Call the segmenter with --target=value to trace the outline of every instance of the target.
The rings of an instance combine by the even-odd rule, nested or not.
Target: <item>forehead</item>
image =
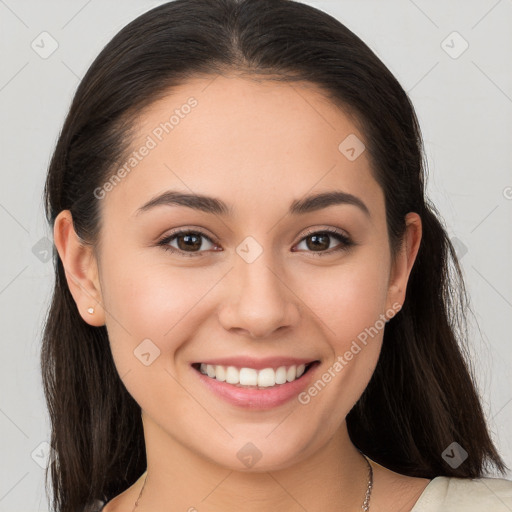
[[[124,176],[108,193],[106,203],[124,216],[133,214],[141,204],[156,194],[168,189],[205,194],[223,198],[232,204],[240,203],[259,210],[264,203],[289,203],[311,191],[316,192],[335,188],[367,198],[367,203],[382,202],[382,194],[372,175],[363,142],[364,138],[354,119],[334,104],[313,84],[298,82],[291,83],[217,75],[190,80],[172,89],[142,112],[135,127],[133,140],[125,159],[117,168],[125,168]],[[361,155],[356,158],[348,158],[344,152],[347,139]]]

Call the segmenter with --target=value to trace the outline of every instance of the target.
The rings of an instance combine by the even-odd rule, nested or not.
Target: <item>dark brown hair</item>
[[[418,121],[409,98],[396,79],[364,42],[337,20],[316,8],[290,0],[178,0],[156,7],[128,24],[108,43],[94,61],[76,91],[50,163],[44,192],[47,219],[52,227],[61,210],[71,210],[75,231],[85,243],[97,247],[101,225],[99,202],[93,191],[106,181],[129,149],[135,121],[143,109],[189,78],[230,73],[271,80],[308,82],[318,86],[333,103],[354,115],[364,137],[374,176],[384,191],[388,232],[393,256],[401,244],[407,212],[417,212],[422,218],[423,238],[409,281],[404,307],[386,326],[380,358],[371,381],[346,419],[353,443],[372,459],[391,470],[411,476],[430,478],[441,475],[471,478],[483,476],[490,463],[503,473],[507,470],[490,437],[476,388],[466,344],[468,300],[457,256],[434,206],[425,197],[426,166]],[[62,263],[54,247],[55,289],[44,328],[41,362],[43,381],[52,426],[51,443],[57,458],[50,466],[54,509],[60,512],[76,512],[95,499],[109,500],[130,486],[147,468],[140,408],[123,385],[114,365],[105,326],[95,328],[83,321],[68,288]],[[460,466],[454,469],[443,460],[442,453],[455,440],[470,454]]]

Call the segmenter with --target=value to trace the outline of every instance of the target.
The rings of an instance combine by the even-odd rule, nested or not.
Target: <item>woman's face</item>
[[[122,173],[98,190],[103,221],[98,259],[97,297],[103,307],[96,307],[95,321],[106,324],[116,367],[128,391],[142,408],[145,428],[165,446],[175,445],[225,467],[264,470],[287,466],[319,450],[335,434],[369,382],[380,353],[385,319],[394,316],[403,302],[407,280],[419,241],[417,215],[408,216],[411,247],[392,265],[387,232],[383,192],[371,174],[362,136],[352,121],[311,85],[281,83],[220,76],[189,81],[144,111]],[[260,368],[287,368],[294,363],[317,361],[298,381],[252,390],[203,376],[192,364],[222,361],[252,378]],[[171,202],[170,193],[206,196],[210,199]],[[313,195],[343,192],[336,200],[309,200]],[[169,196],[148,207],[143,206],[166,192]],[[165,241],[179,230],[185,233]],[[77,300],[91,306],[90,298]],[[276,374],[266,371],[271,383]]]

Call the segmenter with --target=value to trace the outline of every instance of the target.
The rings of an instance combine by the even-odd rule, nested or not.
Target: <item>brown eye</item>
[[[168,250],[172,252],[189,256],[200,256],[205,249],[201,250],[204,244],[202,239],[206,239],[211,245],[216,246],[209,237],[203,233],[196,231],[185,230],[176,232],[165,238],[158,243],[164,250]],[[177,247],[169,244],[177,242]]]
[[[304,243],[306,247],[306,252],[310,252],[318,256],[321,256],[325,254],[331,254],[337,251],[346,250],[355,244],[346,236],[338,231],[330,230],[322,230],[308,233],[301,241],[298,246],[302,243]],[[337,239],[340,243],[332,247],[331,242],[332,239]]]

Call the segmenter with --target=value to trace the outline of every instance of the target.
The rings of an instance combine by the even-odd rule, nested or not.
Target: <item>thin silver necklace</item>
[[[372,489],[373,485],[373,470],[371,465],[367,457],[359,450],[362,455],[366,461],[369,469],[369,475],[368,486],[365,494],[365,498],[362,506],[361,507],[362,512],[369,512],[369,503]],[[143,486],[136,501],[132,512],[134,512],[138,505],[144,489],[147,479],[147,473],[146,475]]]

